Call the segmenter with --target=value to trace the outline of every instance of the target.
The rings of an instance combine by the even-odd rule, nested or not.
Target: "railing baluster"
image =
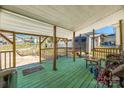
[[[99,59],[99,49],[97,47],[97,56]]]
[[[100,57],[98,58],[101,58],[101,47],[100,49],[99,55]]]
[[[114,54],[114,49],[115,51],[114,47],[112,50],[112,54]]]
[[[11,67],[11,52],[9,52],[9,67]]]
[[[4,66],[6,70],[6,53],[5,51],[4,56],[5,63]]]
[[[106,49],[105,47],[104,53],[104,57],[106,60]]]
[[[106,49],[104,49],[104,60],[106,56]]]
[[[98,59],[98,49],[96,47],[96,51],[97,55],[96,53]]]
[[[122,49],[120,47],[119,52],[120,55],[122,50]]]
[[[109,55],[109,49],[107,49],[107,55]]]
[[[0,55],[0,71],[2,68],[2,61],[1,52]]]
[[[110,54],[109,47],[108,49],[108,56]]]
[[[104,49],[101,49],[102,53],[101,51],[101,58],[105,57],[104,56]]]
[[[113,50],[113,54],[115,54],[116,48]]]
[[[94,55],[96,59],[97,57],[97,51],[95,47],[94,50],[95,55]]]
[[[100,57],[101,49],[99,49],[99,59]]]
[[[114,52],[114,54],[116,54],[116,50],[118,49],[115,49]]]
[[[109,56],[111,51],[109,47],[108,52],[109,54]]]
[[[111,49],[109,47],[109,56],[111,53]]]
[[[102,48],[101,51],[100,58],[102,58],[103,50]]]
[[[108,47],[107,49],[107,57],[108,55]]]
[[[107,47],[106,49],[106,58],[107,56]]]
[[[100,58],[100,47],[98,50],[98,58]]]
[[[97,54],[99,59],[99,49],[97,49]]]
[[[116,49],[115,52],[115,54],[117,54],[117,50],[119,49]]]

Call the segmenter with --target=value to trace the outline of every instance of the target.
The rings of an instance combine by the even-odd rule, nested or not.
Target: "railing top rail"
[[[53,49],[55,48],[41,48],[41,50],[46,50]],[[65,49],[65,47],[60,48],[62,47],[56,49]]]
[[[12,52],[14,51],[0,51],[0,53]]]
[[[119,48],[113,48],[107,47],[109,48],[106,47],[104,48],[94,48],[97,49],[121,49]]]

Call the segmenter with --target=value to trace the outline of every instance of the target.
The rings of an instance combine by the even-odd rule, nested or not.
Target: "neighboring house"
[[[80,49],[81,47],[81,50],[89,52],[91,52],[91,51],[93,48],[93,33],[91,32],[88,33],[80,35],[82,36],[77,36],[75,39],[75,43],[76,49]],[[105,46],[103,47],[107,46],[106,42],[111,44],[108,45],[110,46],[115,45],[115,41],[116,37],[115,39],[115,34],[111,34],[109,35],[105,34],[101,34],[95,33],[95,37],[94,44],[95,47],[98,47]],[[58,43],[58,47],[66,47],[65,43],[63,42],[65,41],[61,41]],[[72,47],[73,43],[72,45],[72,40],[71,38],[68,42],[68,47],[72,48],[73,46]]]
[[[66,47],[66,46],[65,42],[62,40],[61,39],[58,43],[58,47]],[[67,46],[70,48],[72,48],[72,39],[69,39],[68,41],[68,45]]]
[[[80,50],[80,49],[84,51],[86,51],[86,43],[87,37],[84,35],[82,35],[75,38],[75,43],[76,49]]]
[[[115,46],[116,38],[115,39],[115,34],[111,34],[106,36],[101,44],[101,45],[106,46]]]
[[[66,47],[66,45],[64,41],[62,40],[61,39],[58,43],[58,47]]]
[[[115,40],[116,42],[115,34],[109,34],[111,35],[103,34],[95,34],[94,47],[102,47],[100,46],[107,47],[115,47]],[[91,51],[93,48],[93,36],[94,35],[91,34],[87,35],[87,42],[86,40],[87,44],[86,47],[87,49],[86,50],[90,52],[91,52]]]

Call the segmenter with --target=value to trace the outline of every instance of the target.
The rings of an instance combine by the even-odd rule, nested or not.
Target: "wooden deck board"
[[[61,82],[61,79],[62,81],[64,77],[68,75],[66,74],[70,74],[66,72],[64,72],[59,74],[57,73],[58,74],[54,76],[51,78],[47,78],[49,79],[45,80],[44,85],[43,83],[42,87],[49,87],[51,86],[49,85],[53,85],[51,87],[54,87],[54,85],[58,85],[57,84]],[[55,84],[54,84],[53,80],[54,82],[55,80]],[[73,72],[72,71],[72,73],[73,73]],[[48,83],[48,81],[49,81],[49,82]],[[40,87],[41,87],[41,86],[40,85]]]
[[[93,80],[93,76],[85,66],[85,61],[83,59],[77,58],[75,62],[72,61],[72,58],[65,58],[65,57],[57,60],[57,71],[52,71],[52,62],[45,62],[41,64],[33,64],[25,66],[22,66],[17,68],[18,74],[18,87],[21,88],[21,87],[28,88],[68,88],[69,86],[69,88],[73,87],[71,88],[90,87],[96,87],[96,82],[94,78]],[[37,66],[38,65],[43,65],[44,69],[40,71],[24,76],[23,77],[22,71],[23,69],[35,66]]]

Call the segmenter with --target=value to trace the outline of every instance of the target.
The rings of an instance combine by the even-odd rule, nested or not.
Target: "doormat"
[[[35,67],[29,68],[22,71],[23,75],[23,76],[34,73],[35,72],[40,71],[44,68],[41,66],[37,66]]]

